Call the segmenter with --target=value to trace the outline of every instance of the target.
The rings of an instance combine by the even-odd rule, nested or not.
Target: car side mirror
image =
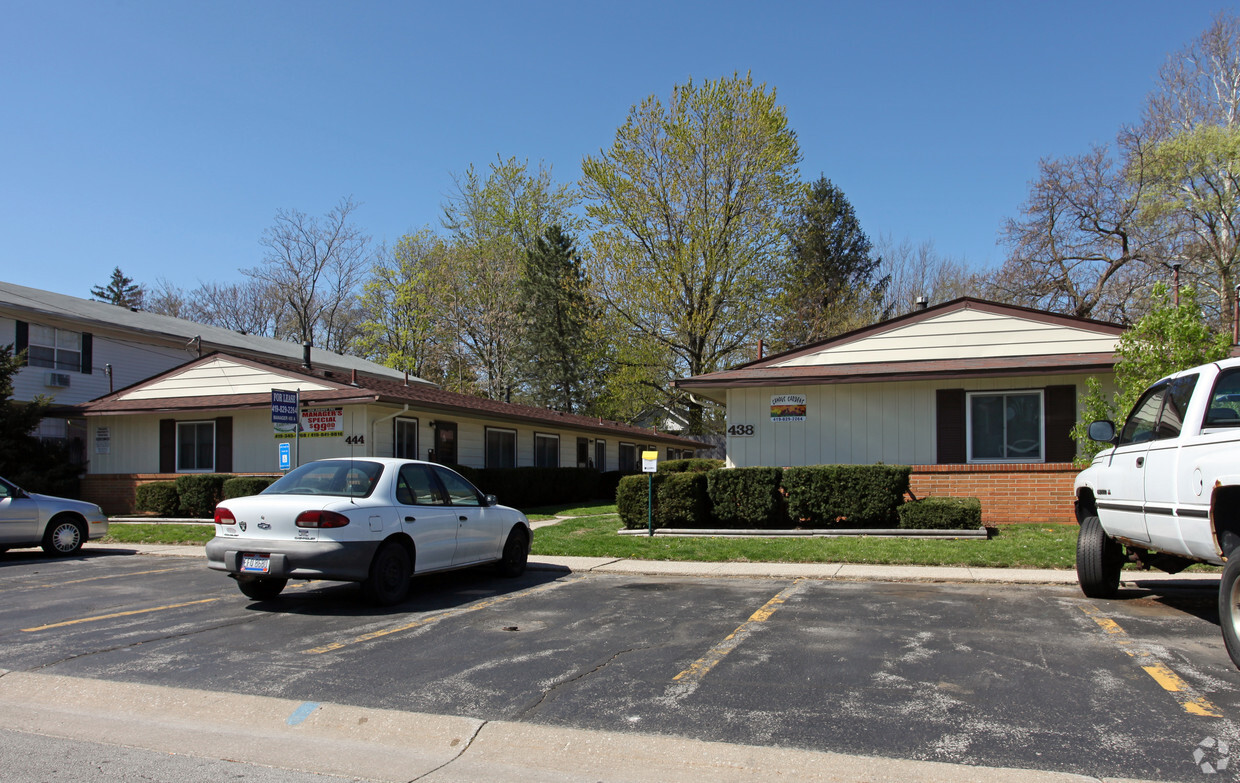
[[[493,506],[498,505],[498,501],[496,496],[492,494],[487,494],[484,498],[486,506]]]
[[[1117,436],[1115,426],[1110,420],[1099,420],[1091,423],[1088,428],[1088,437],[1092,440],[1104,443],[1115,443]]]

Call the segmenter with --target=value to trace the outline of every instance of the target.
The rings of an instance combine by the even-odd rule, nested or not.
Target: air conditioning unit
[[[45,385],[51,387],[66,388],[70,386],[71,378],[69,374],[63,373],[47,373],[45,379]]]

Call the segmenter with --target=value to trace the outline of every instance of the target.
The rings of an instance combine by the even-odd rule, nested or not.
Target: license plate
[[[270,566],[270,557],[263,555],[247,555],[242,556],[240,571],[244,573],[268,573]]]

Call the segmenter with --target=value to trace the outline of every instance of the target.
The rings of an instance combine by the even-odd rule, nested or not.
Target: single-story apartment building
[[[448,392],[427,382],[317,365],[309,349],[300,363],[216,351],[76,407],[87,422],[88,470],[82,481],[82,498],[99,503],[110,515],[134,511],[136,486],[149,481],[170,480],[183,473],[278,474],[281,442],[296,443],[296,463],[334,456],[396,456],[478,467],[563,466],[628,471],[640,471],[642,451],[658,451],[661,460],[692,456],[699,445],[696,441],[627,424]],[[301,435],[273,424],[272,400],[274,390],[298,393]]]
[[[1077,420],[1087,378],[1096,375],[1108,392],[1114,387],[1114,351],[1123,326],[964,297],[730,369],[677,381],[678,387],[727,405],[727,461],[730,466],[794,466],[820,464],[900,464],[913,466],[912,493],[917,495],[979,496],[985,522],[1071,522],[1077,445],[1068,433]]]

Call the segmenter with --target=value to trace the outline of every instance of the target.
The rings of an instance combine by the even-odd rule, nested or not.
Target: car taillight
[[[214,514],[214,520],[215,524],[226,525],[236,525],[236,519],[232,512],[226,508],[216,507]]]
[[[347,516],[332,511],[322,510],[307,510],[298,515],[295,522],[296,526],[303,528],[336,528],[348,525],[350,520]]]

